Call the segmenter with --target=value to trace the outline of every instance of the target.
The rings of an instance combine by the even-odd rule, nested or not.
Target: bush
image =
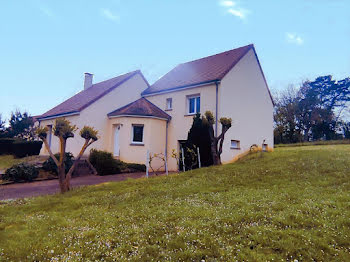
[[[17,140],[10,138],[1,138],[0,141],[0,155],[3,154],[12,154],[12,144]]]
[[[38,170],[34,167],[36,166],[32,165],[26,163],[22,163],[13,166],[10,168],[6,170],[5,174],[3,174],[2,179],[10,181],[16,181],[14,182],[23,181],[31,181],[36,178],[38,177]]]
[[[93,165],[97,172],[100,176],[115,174],[121,173],[122,169],[124,168],[122,162],[115,159],[111,153],[103,151],[92,149],[90,152],[89,160],[92,165]]]
[[[129,169],[130,172],[145,172],[146,170],[146,165],[142,164],[132,163],[127,163],[123,162],[125,165],[127,169]]]
[[[58,170],[56,165],[52,158],[51,157],[45,161],[42,166],[42,169],[53,174],[58,175]],[[72,153],[68,152],[66,152],[65,157],[66,157],[65,162],[65,173],[67,173],[73,164],[74,162],[74,157]],[[58,161],[60,158],[60,154],[58,153],[54,155]]]
[[[142,164],[132,163],[126,163],[122,161],[118,160],[115,159],[111,153],[105,151],[101,151],[93,149],[90,152],[89,161],[94,167],[99,175],[103,176],[104,175],[109,175],[130,172],[145,172],[146,170],[146,166]]]
[[[12,147],[12,153],[15,157],[20,158],[33,155],[39,155],[43,142],[41,141],[29,141],[21,140],[17,140],[13,142]]]

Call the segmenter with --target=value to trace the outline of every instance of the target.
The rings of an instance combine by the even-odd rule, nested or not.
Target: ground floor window
[[[144,126],[142,125],[132,125],[132,143],[136,143],[141,144],[143,143],[143,136]]]
[[[233,149],[240,149],[240,141],[238,140],[231,140],[231,144],[230,148]]]
[[[264,151],[268,151],[268,144],[265,144],[265,142],[262,146],[262,150]]]

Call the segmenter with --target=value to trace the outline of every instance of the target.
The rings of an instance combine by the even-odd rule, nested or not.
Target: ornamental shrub
[[[51,173],[55,175],[58,175],[58,172],[57,167],[55,163],[51,157],[50,157],[43,163],[42,168],[43,170]],[[68,152],[66,152],[65,155],[65,173],[67,173],[73,164],[74,162],[74,157],[72,153]],[[53,156],[55,156],[58,161],[60,159],[60,155],[61,154],[57,153]]]
[[[101,176],[121,173],[123,168],[125,168],[124,164],[121,161],[114,159],[113,155],[109,152],[92,149],[90,152],[89,158],[89,162],[93,165],[99,175]]]
[[[142,164],[132,163],[127,163],[123,162],[126,167],[128,170],[128,172],[145,172],[146,170],[146,165]]]
[[[92,149],[90,152],[89,161],[94,167],[99,175],[101,176],[105,175],[109,175],[122,173],[141,172],[145,172],[147,167],[143,164],[131,163],[126,163],[122,161],[115,159],[111,153],[109,152]]]
[[[10,181],[18,182],[21,181],[31,181],[38,177],[38,170],[34,167],[36,166],[29,164],[25,163],[21,163],[16,165],[15,165],[10,168],[6,170],[5,174],[3,174],[2,179]]]

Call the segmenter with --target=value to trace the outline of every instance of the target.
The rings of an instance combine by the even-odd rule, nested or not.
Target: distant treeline
[[[274,121],[275,126],[274,133],[275,144],[283,144],[325,140],[331,140],[350,139],[350,122],[343,117],[345,112],[349,112],[350,92],[350,77],[339,81],[332,79],[332,76],[321,76],[312,81],[304,81],[299,88],[290,87],[276,95],[274,99],[275,104]]]

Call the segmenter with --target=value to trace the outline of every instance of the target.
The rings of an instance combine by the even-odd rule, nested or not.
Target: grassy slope
[[[9,155],[0,155],[0,169],[6,169],[14,165],[15,164],[19,163],[23,161],[22,159],[17,159],[13,157],[15,156]]]
[[[336,145],[277,149],[274,153],[252,155],[237,163],[224,166],[207,168],[173,176],[113,183],[83,188],[64,195],[58,195],[11,202],[0,206],[0,260],[43,260],[53,258],[59,260],[69,259],[75,261],[102,260],[142,260],[199,260],[205,257],[207,261],[217,260],[230,261],[248,261],[280,259],[287,260],[350,261],[350,191],[349,171],[350,145]]]

